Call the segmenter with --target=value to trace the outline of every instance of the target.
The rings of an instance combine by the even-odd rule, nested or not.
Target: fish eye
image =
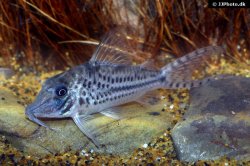
[[[61,86],[55,89],[57,90],[55,92],[57,96],[62,96],[66,95],[67,91],[67,88],[65,86]]]

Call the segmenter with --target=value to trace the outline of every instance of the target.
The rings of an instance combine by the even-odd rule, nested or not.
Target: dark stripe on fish
[[[62,110],[61,113],[61,115],[65,114],[66,112],[70,111],[70,109],[72,106],[74,102],[71,100],[70,101],[70,96],[68,96],[65,100],[65,101],[58,109],[58,110]]]
[[[149,85],[155,83],[159,81],[158,79],[153,79],[155,80],[147,81],[149,82],[140,83],[132,85],[121,86],[119,87],[115,87],[111,89],[113,92],[122,91],[135,89],[145,87],[143,86]]]

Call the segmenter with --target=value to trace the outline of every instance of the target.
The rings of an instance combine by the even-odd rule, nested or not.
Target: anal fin
[[[154,91],[150,91],[145,94],[139,98],[134,101],[136,102],[143,106],[147,107],[155,104],[159,101],[161,100],[161,95],[159,91],[155,90]]]

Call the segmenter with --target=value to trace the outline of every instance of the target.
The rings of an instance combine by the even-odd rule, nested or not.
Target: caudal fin
[[[210,46],[198,49],[179,58],[163,67],[161,70],[162,75],[167,79],[165,79],[164,88],[174,89],[177,88],[188,88],[199,86],[204,83],[210,81],[210,80],[216,78],[214,77],[209,77],[203,80],[193,80],[192,77],[194,71],[198,69],[202,66],[206,64],[207,60],[211,58],[213,54],[220,54],[224,52],[223,48],[219,46]]]

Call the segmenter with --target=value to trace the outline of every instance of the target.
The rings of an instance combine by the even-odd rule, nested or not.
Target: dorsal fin
[[[141,68],[143,68],[151,70],[156,70],[157,68],[155,65],[154,61],[155,60],[151,59],[149,60],[148,60],[144,62],[141,64],[140,65]]]
[[[108,33],[107,33],[102,41],[99,45],[89,62],[95,64],[93,63],[111,64],[116,64],[131,65],[132,63],[131,56],[128,54],[131,54],[130,50],[132,50],[133,49],[129,49],[129,44],[127,39],[125,35],[118,34],[117,31],[112,31]]]

